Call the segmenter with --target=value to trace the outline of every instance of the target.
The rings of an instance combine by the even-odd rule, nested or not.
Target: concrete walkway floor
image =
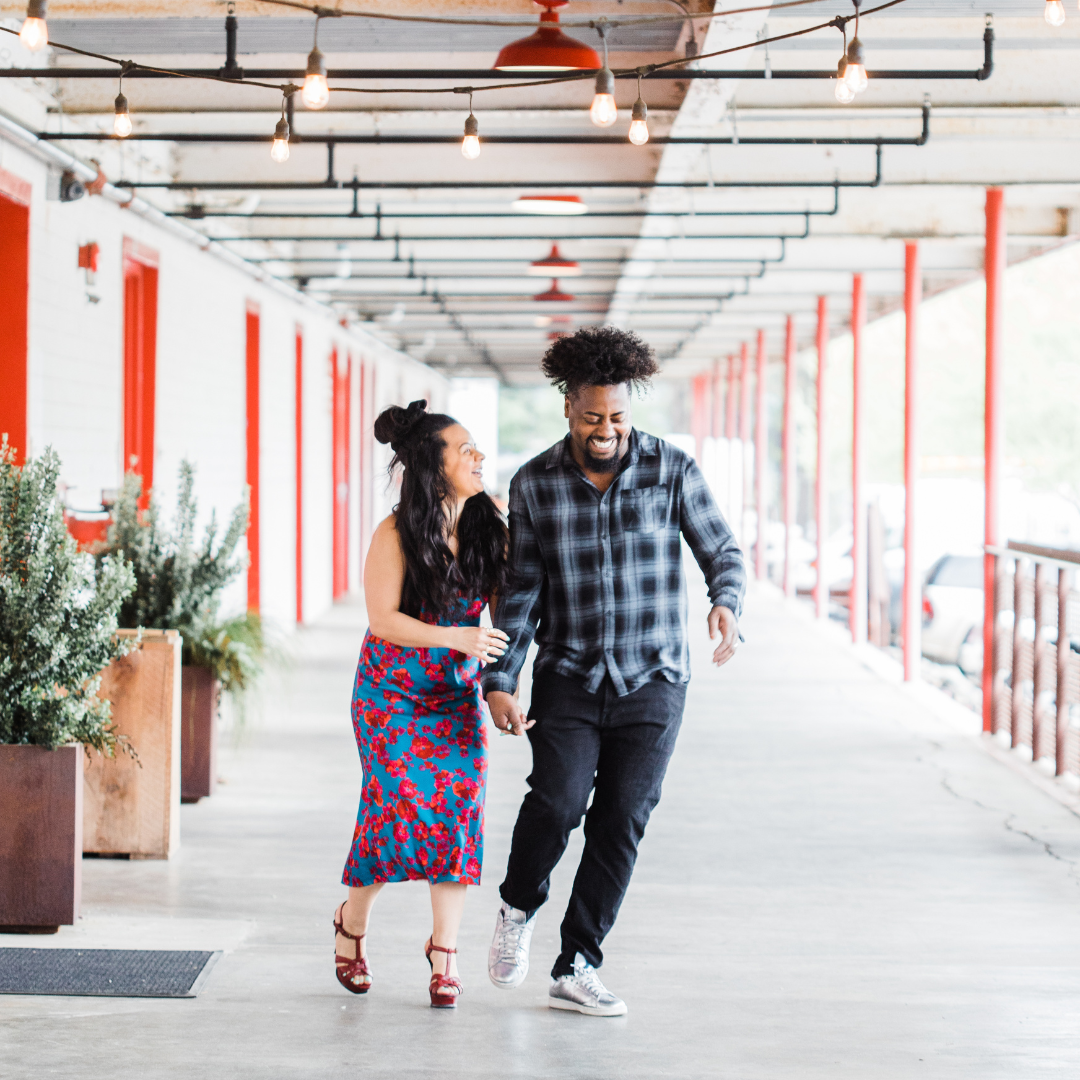
[[[552,903],[540,914],[531,975],[518,992],[498,992],[486,980],[485,961],[512,824],[530,761],[525,741],[493,738],[484,887],[470,892],[460,953],[466,994],[456,1013],[429,1010],[422,946],[430,927],[425,885],[395,885],[381,897],[369,935],[375,987],[366,999],[349,996],[333,980],[331,919],[362,780],[347,710],[363,609],[343,606],[297,641],[298,661],[221,764],[224,783],[213,798],[183,809],[182,851],[172,862],[86,861],[83,921],[51,939],[0,938],[1,945],[225,948],[197,1000],[0,997],[0,1075],[11,1080],[59,1076],[83,1080],[474,1077],[499,1078],[725,1077],[734,1080],[889,1080],[912,1077],[1029,1080],[1080,1073],[1080,820],[980,749],[975,739],[938,720],[770,593],[760,592],[748,604],[745,647],[722,672],[708,667],[702,608],[695,609],[695,668],[681,740],[618,924],[608,940],[604,979],[630,1003],[627,1018],[598,1020],[546,1008],[547,974],[581,841],[578,836],[555,877]]]

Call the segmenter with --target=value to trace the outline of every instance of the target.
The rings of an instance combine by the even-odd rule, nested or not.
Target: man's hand
[[[491,691],[485,696],[494,724],[500,731],[518,736],[522,735],[535,724],[535,720],[527,720],[524,712],[521,708],[517,699],[510,693],[499,691]]]
[[[739,632],[736,617],[730,609],[722,606],[718,606],[711,609],[708,618],[709,637],[714,641],[719,633],[722,639],[713,655],[713,661],[717,666],[721,666],[730,660],[734,655],[739,642],[738,636]]]

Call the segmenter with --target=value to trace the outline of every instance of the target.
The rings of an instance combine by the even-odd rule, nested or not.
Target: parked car
[[[967,663],[961,663],[966,644],[978,639],[983,620],[983,558],[979,556],[950,555],[940,557],[930,570],[923,591],[922,654],[928,658],[939,663],[958,664],[967,672],[973,657],[963,656]]]

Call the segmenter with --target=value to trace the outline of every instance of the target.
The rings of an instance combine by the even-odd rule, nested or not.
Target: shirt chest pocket
[[[662,484],[648,488],[632,489],[622,492],[619,510],[619,521],[624,532],[654,532],[666,526],[668,515],[668,488]]]

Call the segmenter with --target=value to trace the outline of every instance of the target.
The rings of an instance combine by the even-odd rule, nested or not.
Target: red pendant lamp
[[[600,56],[594,49],[563,33],[560,27],[557,9],[566,5],[570,0],[533,0],[545,9],[540,17],[540,26],[534,34],[509,44],[501,50],[494,65],[494,70],[539,71],[596,70],[602,66]]]
[[[579,264],[574,261],[562,258],[556,242],[552,248],[550,253],[546,258],[532,262],[528,271],[531,276],[580,276],[582,272]]]
[[[533,297],[533,301],[546,302],[569,302],[574,301],[575,297],[560,290],[558,280],[552,277],[550,289],[545,292],[538,294]]]
[[[588,207],[579,196],[560,194],[537,194],[520,196],[512,204],[512,208],[520,213],[540,214],[552,216],[579,216],[588,213]]]

